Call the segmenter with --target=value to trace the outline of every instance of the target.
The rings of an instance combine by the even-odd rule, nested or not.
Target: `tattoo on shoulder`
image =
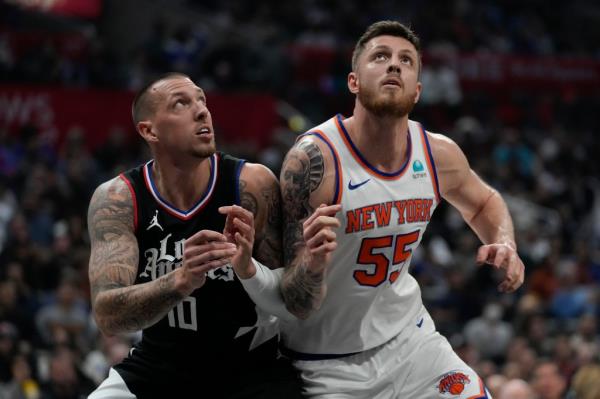
[[[298,148],[302,150],[307,154],[309,161],[309,171],[310,191],[312,192],[316,190],[322,182],[324,173],[324,162],[323,155],[320,149],[317,145],[312,142],[307,141],[303,141],[298,144]]]
[[[247,190],[247,181],[240,179],[239,182],[240,199],[241,205],[244,209],[249,210],[256,217],[258,210],[258,202],[256,196],[252,193]]]
[[[277,268],[281,266],[282,256],[281,249],[282,245],[281,230],[281,208],[280,191],[278,183],[274,180],[273,184],[262,189],[261,194],[262,203],[264,203],[266,215],[265,224],[261,233],[257,232],[257,255],[259,260],[273,268]]]
[[[316,144],[309,141],[302,141],[290,150],[284,162],[282,170],[282,191],[284,234],[284,258],[287,263],[294,256],[298,244],[302,242],[302,221],[308,217],[314,210],[310,204],[310,194],[320,186],[323,180],[324,170],[324,164],[323,155],[320,149]]]
[[[92,299],[101,291],[128,286],[134,282],[139,258],[137,243],[132,229],[133,223],[133,203],[128,189],[125,185],[121,186],[116,182],[99,187],[94,194],[90,203],[88,214],[88,226],[92,247],[89,267],[89,271]]]
[[[134,211],[133,204],[129,190],[124,184],[121,185],[114,182],[109,185],[104,185],[98,188],[91,199],[88,212],[88,224],[91,240],[106,240],[122,233],[122,229],[128,223],[133,226]]]

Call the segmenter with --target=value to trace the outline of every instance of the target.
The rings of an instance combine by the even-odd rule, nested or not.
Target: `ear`
[[[354,94],[357,94],[359,90],[359,84],[358,77],[356,73],[357,72],[351,72],[348,74],[347,83],[350,92]]]
[[[153,122],[145,120],[147,121],[142,121],[138,122],[137,126],[137,130],[140,135],[149,143],[158,141],[158,139],[157,135],[154,131],[153,128],[152,123]]]
[[[421,82],[417,82],[415,98],[414,99],[414,103],[416,104],[419,100],[422,88],[422,86]]]

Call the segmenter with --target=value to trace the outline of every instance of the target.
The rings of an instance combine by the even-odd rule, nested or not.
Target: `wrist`
[[[185,269],[181,268],[178,268],[172,272],[174,276],[174,280],[173,289],[179,294],[181,298],[183,298],[189,295],[194,291],[195,287],[193,287],[189,279],[187,278]]]
[[[507,246],[512,249],[512,250],[516,252],[517,250],[517,246],[514,240],[506,239],[508,240],[503,240],[499,243]]]
[[[239,266],[235,264],[238,262],[232,262],[233,267],[236,274],[240,279],[244,280],[252,278],[256,275],[256,267],[253,262],[252,258],[247,259],[249,260],[241,262],[246,264],[243,266]]]
[[[302,259],[302,261],[299,266],[307,272],[312,275],[316,275],[323,274],[326,269],[326,263],[324,259],[320,257],[315,257],[311,255],[307,248]]]

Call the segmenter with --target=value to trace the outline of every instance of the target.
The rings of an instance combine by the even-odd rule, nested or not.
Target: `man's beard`
[[[374,90],[367,89],[366,87],[359,87],[358,99],[365,108],[370,112],[379,117],[403,117],[409,114],[414,107],[415,103],[416,93],[407,95],[382,95],[378,97],[378,93]]]
[[[213,155],[216,151],[216,145],[214,139],[211,143],[201,147],[202,148],[193,148],[192,150],[192,154],[194,157],[201,158],[207,158]]]

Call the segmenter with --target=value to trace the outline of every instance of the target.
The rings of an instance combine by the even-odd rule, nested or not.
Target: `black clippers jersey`
[[[208,272],[206,283],[183,300],[156,324],[144,330],[142,340],[137,348],[144,356],[148,355],[148,365],[157,361],[169,364],[193,378],[198,378],[197,369],[206,364],[240,365],[251,364],[276,357],[276,344],[271,340],[253,351],[249,350],[255,330],[242,335],[258,322],[255,305],[246,293],[230,265]],[[207,189],[197,203],[189,211],[178,210],[163,199],[155,188],[152,173],[152,161],[124,173],[121,177],[127,180],[135,194],[136,222],[136,235],[139,247],[139,261],[136,284],[152,281],[182,265],[184,240],[204,228],[222,233],[226,216],[217,213],[220,206],[239,204],[239,174],[244,161],[217,152],[211,158],[211,175]]]

